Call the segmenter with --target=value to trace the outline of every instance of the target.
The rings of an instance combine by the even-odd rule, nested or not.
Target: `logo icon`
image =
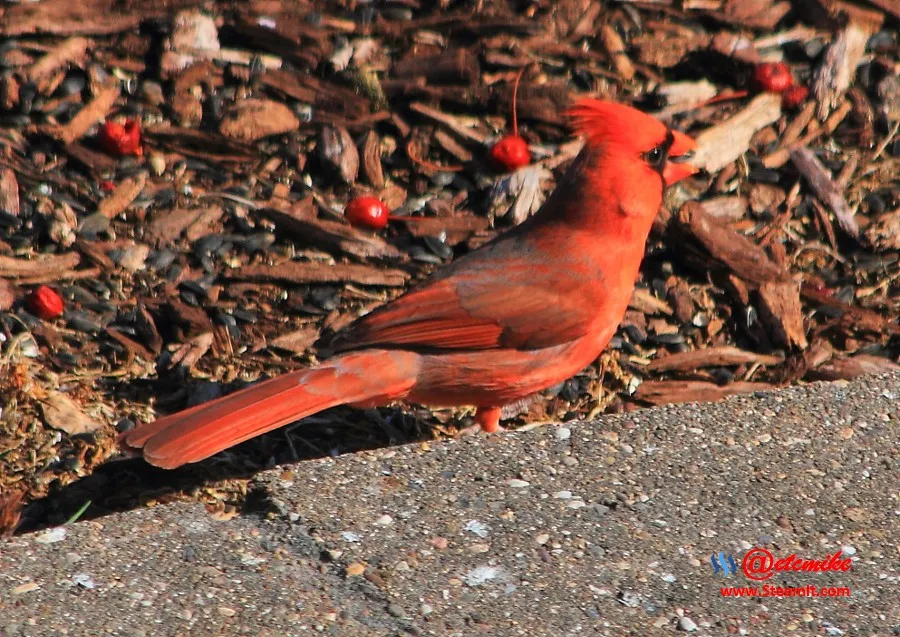
[[[742,570],[747,578],[757,581],[762,581],[770,578],[773,574],[773,566],[775,562],[774,558],[771,552],[763,548],[756,547],[752,549],[745,554],[742,563]]]
[[[740,569],[749,580],[762,581],[769,579],[777,572],[846,572],[852,569],[852,558],[844,557],[841,550],[820,560],[798,558],[795,554],[776,560],[771,552],[764,548],[756,547],[749,550],[744,556],[741,563]],[[738,566],[733,554],[721,551],[716,554],[711,554],[710,559],[714,573],[726,577],[736,574],[738,570]]]
[[[723,550],[717,554],[714,554],[710,556],[711,563],[715,574],[720,574],[724,577],[736,574],[737,570],[737,565],[733,555],[731,554],[726,555]]]

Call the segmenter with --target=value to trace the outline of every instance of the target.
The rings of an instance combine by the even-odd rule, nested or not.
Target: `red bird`
[[[475,405],[482,430],[496,431],[502,407],[569,378],[593,362],[601,354],[623,316],[632,293],[650,229],[667,186],[696,172],[686,161],[695,145],[691,138],[628,106],[584,98],[569,111],[577,131],[585,137],[585,145],[543,207],[524,223],[448,265],[395,300],[356,321],[337,337],[336,356],[315,367],[292,372],[138,427],[122,435],[125,448],[140,449],[148,462],[167,469],[204,459],[231,446],[336,405],[374,406],[402,400],[436,406]]]

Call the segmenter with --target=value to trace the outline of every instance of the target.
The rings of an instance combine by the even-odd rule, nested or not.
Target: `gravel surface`
[[[522,432],[392,448],[283,467],[257,476],[253,510],[228,520],[214,519],[198,504],[177,504],[128,512],[8,541],[0,547],[0,634],[34,635],[306,634],[317,631],[335,635],[651,635],[689,632],[698,635],[895,635],[900,633],[900,530],[898,423],[900,419],[900,376],[893,375],[737,397],[717,404],[675,406]],[[764,547],[777,558],[823,559],[839,551],[853,560],[849,573],[776,573],[765,584],[793,587],[818,586],[851,587],[851,598],[724,598],[720,587],[754,585],[742,575],[715,575],[709,557],[721,551],[740,562],[751,547]]]

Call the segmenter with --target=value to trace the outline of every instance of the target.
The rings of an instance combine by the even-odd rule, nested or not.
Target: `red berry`
[[[44,320],[49,320],[58,317],[63,313],[64,307],[63,301],[59,294],[51,288],[47,286],[40,286],[29,294],[25,300],[26,307],[34,315]]]
[[[758,88],[767,92],[780,93],[785,91],[793,85],[794,80],[790,70],[786,64],[782,62],[777,62],[773,63],[761,63],[755,68],[754,75],[754,81]]]
[[[490,158],[496,169],[506,172],[512,172],[520,168],[529,164],[531,160],[530,149],[525,139],[520,136],[514,134],[505,136],[500,140],[490,149],[489,154]]]
[[[141,133],[139,124],[134,120],[127,120],[124,125],[111,121],[106,121],[101,128],[98,137],[101,146],[109,153],[116,156],[134,155],[140,157],[143,153],[141,145]]]
[[[782,103],[785,108],[792,109],[799,107],[807,98],[809,94],[809,90],[806,86],[800,85],[794,85],[785,91],[782,95]]]
[[[371,196],[361,196],[353,199],[348,203],[345,209],[345,216],[353,226],[361,226],[378,230],[385,228],[387,226],[390,214],[390,210],[382,201],[375,197]]]
[[[519,136],[516,106],[519,83],[525,70],[524,66],[517,75],[513,88],[512,109],[513,128],[512,133],[501,138],[489,151],[490,159],[496,169],[505,172],[512,172],[529,164],[531,160],[530,149],[525,139]]]

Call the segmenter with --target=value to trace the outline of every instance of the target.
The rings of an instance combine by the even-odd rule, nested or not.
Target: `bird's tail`
[[[125,449],[140,450],[147,462],[166,469],[202,460],[234,445],[333,406],[348,404],[360,405],[381,404],[403,398],[414,384],[418,367],[418,357],[413,353],[379,350],[368,350],[339,356],[317,367],[293,372],[262,382],[220,398],[139,426],[120,437],[120,442]]]

